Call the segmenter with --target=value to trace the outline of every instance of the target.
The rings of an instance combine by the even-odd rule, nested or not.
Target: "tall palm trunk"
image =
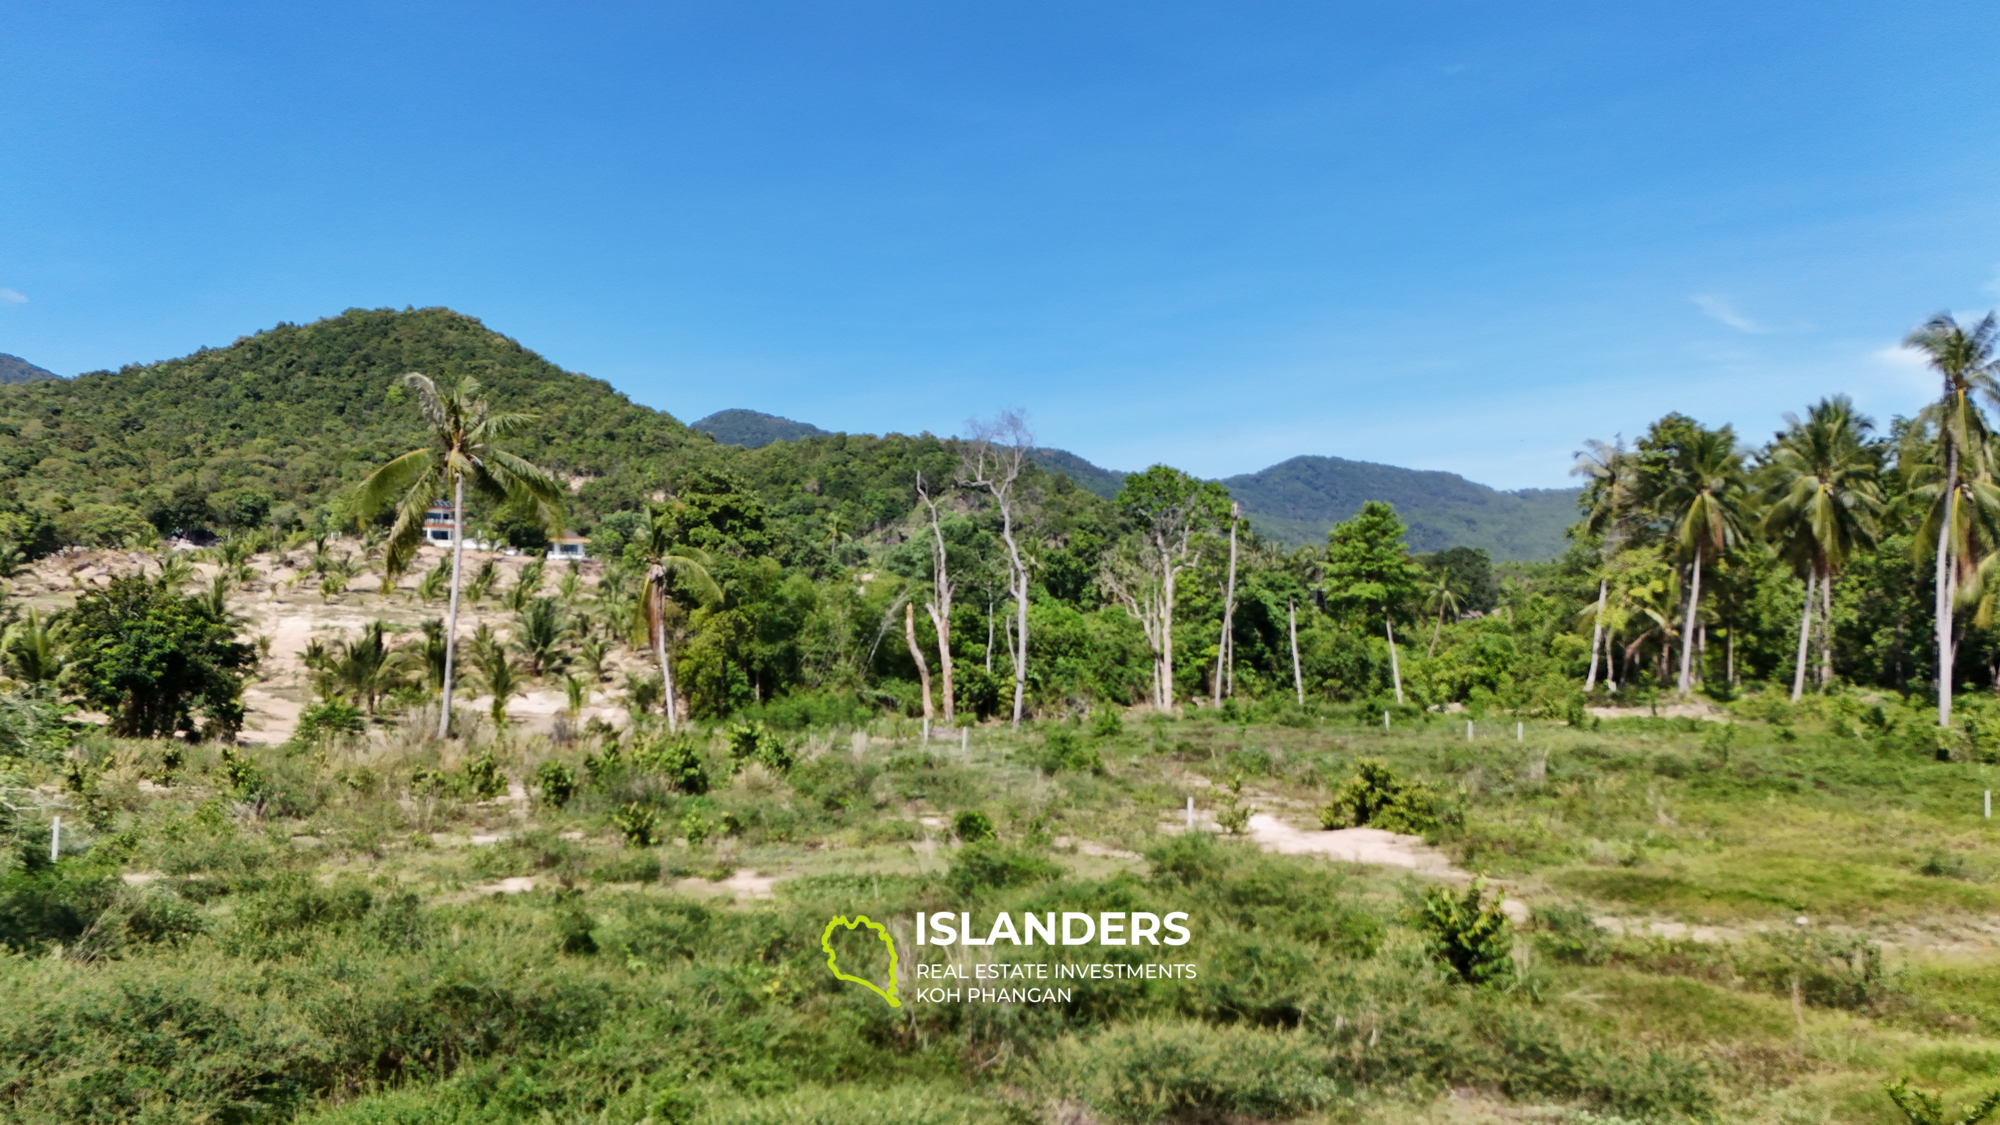
[[[1821,577],[1822,612],[1821,616],[1819,688],[1823,694],[1830,686],[1832,675],[1832,645],[1834,624],[1832,618],[1833,609],[1832,598],[1832,570],[1829,564]]]
[[[1695,624],[1700,594],[1702,563],[1702,546],[1697,542],[1693,562],[1691,588],[1684,617],[1678,685],[1678,694],[1685,696],[1689,694],[1691,688],[1693,648],[1696,641]]]
[[[1794,680],[1790,700],[1795,703],[1801,700],[1808,661],[1810,628],[1815,606],[1815,584],[1817,577],[1817,566],[1809,567],[1803,607],[1799,630]]]
[[[438,732],[439,739],[448,737],[450,729],[455,659],[455,642],[460,593],[464,536],[464,518],[463,505],[464,483],[462,474],[455,474],[453,505],[453,553],[442,681],[441,711]]]
[[[1595,689],[1598,675],[1600,651],[1604,643],[1603,619],[1606,606],[1608,589],[1608,579],[1601,577],[1596,616],[1593,632],[1590,663],[1585,686],[1586,693]]]
[[[1950,727],[1952,703],[1952,601],[1950,554],[1951,533],[1954,527],[1958,463],[1958,449],[1954,445],[1947,451],[1946,500],[1937,549],[1935,588],[1935,611],[1937,654],[1938,722],[1941,727]]]
[[[1385,608],[1385,630],[1388,641],[1392,668],[1392,681],[1398,706],[1404,704],[1404,697],[1400,682],[1400,675],[1398,655],[1394,636],[1392,619]]]
[[[677,702],[666,641],[665,598],[664,588],[665,576],[664,571],[650,584],[648,612],[656,658],[662,671],[663,708],[666,713],[670,735],[677,732]]]

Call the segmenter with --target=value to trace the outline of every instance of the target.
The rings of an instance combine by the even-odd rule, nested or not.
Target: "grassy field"
[[[1,879],[0,1113],[20,1121],[605,1122],[1714,1121],[1901,1122],[1882,1085],[1905,1075],[1954,1106],[2000,1086],[2000,840],[1980,804],[1995,775],[1976,739],[1941,762],[1915,709],[1847,696],[1795,709],[1751,698],[1712,720],[1635,718],[1528,724],[1441,716],[1289,708],[1082,720],[924,743],[910,722],[774,735],[740,761],[725,727],[677,744],[651,728],[566,741],[487,727],[442,747],[391,721],[358,738],[250,749],[84,739],[66,760],[13,761],[6,782],[20,858]],[[1235,807],[1317,832],[1317,812],[1367,757],[1438,795],[1432,841],[1462,874],[1486,874],[1533,915],[1509,927],[1512,968],[1491,984],[1466,985],[1433,957],[1415,911],[1431,875],[1261,851],[1253,839],[1211,829]],[[1184,948],[916,947],[915,911],[1189,911],[1195,936]],[[1194,962],[1198,978],[1088,980],[1060,1003],[921,1003],[914,965],[1001,961]],[[902,956],[901,1008],[828,975],[818,941],[829,917],[859,913],[888,920]],[[887,970],[863,939],[840,938],[844,964]],[[71,827],[59,864],[46,863],[48,815]],[[964,812],[984,813],[997,838],[966,844]],[[1177,832],[1192,796],[1206,830]],[[692,759],[713,783],[707,794],[685,780]],[[576,793],[554,804],[565,769]]]

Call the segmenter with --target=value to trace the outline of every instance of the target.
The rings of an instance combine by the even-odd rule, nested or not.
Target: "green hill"
[[[1448,472],[1415,470],[1331,457],[1300,456],[1254,473],[1227,478],[1221,482],[1241,501],[1258,533],[1289,544],[1324,544],[1327,529],[1356,513],[1365,501],[1380,500],[1393,504],[1409,527],[1411,549],[1425,553],[1459,545],[1485,549],[1496,560],[1547,560],[1565,550],[1564,529],[1578,519],[1575,490],[1558,489],[1496,490]]]
[[[777,441],[797,441],[808,437],[829,436],[829,432],[811,424],[773,415],[745,409],[728,409],[711,414],[691,424],[691,428],[711,435],[719,444],[743,446],[748,449],[757,449]]]
[[[60,379],[56,374],[16,356],[0,353],[0,385],[28,383]]]
[[[60,510],[90,504],[134,509],[159,526],[256,526],[274,518],[281,523],[337,502],[367,471],[422,439],[418,418],[400,381],[406,371],[477,375],[498,408],[531,412],[536,420],[516,441],[522,452],[571,479],[575,490],[612,497],[657,489],[662,465],[679,452],[714,450],[713,442],[663,413],[636,405],[601,380],[566,372],[472,318],[444,309],[356,310],[310,324],[281,326],[178,359],[8,387],[0,393],[0,483],[13,501]]]
[[[942,480],[957,458],[934,436],[823,435],[747,449],[723,444],[661,412],[635,404],[601,380],[569,373],[469,316],[438,308],[417,310],[354,310],[306,325],[287,324],[178,359],[0,388],[0,535],[45,550],[62,543],[115,543],[144,529],[217,530],[344,521],[351,488],[373,468],[418,444],[424,437],[401,376],[414,370],[445,378],[474,373],[496,409],[529,413],[534,422],[511,440],[516,451],[565,478],[572,488],[571,525],[587,532],[608,514],[650,504],[690,487],[712,493],[737,491],[772,533],[769,550],[787,565],[824,566],[839,540],[878,530],[908,514],[916,468]],[[493,515],[473,505],[474,525]]]
[[[288,324],[182,358],[62,379],[50,377],[0,388],[0,506],[65,514],[71,523],[211,530],[341,518],[346,491],[372,468],[421,440],[420,426],[400,381],[403,373],[477,374],[497,408],[529,412],[536,421],[515,440],[521,452],[570,480],[575,526],[587,530],[604,514],[648,503],[700,472],[722,472],[753,490],[778,524],[787,558],[809,553],[809,544],[884,527],[908,511],[910,474],[921,462],[932,474],[947,474],[954,460],[937,438],[832,434],[809,424],[747,410],[721,411],[692,426],[633,402],[601,380],[569,373],[469,316],[441,309],[352,311],[306,325]],[[1226,481],[1261,534],[1285,543],[1323,543],[1326,529],[1372,498],[1393,502],[1411,527],[1410,544],[1421,552],[1461,545],[1485,548],[1497,559],[1544,559],[1560,553],[1575,494],[1564,490],[1497,491],[1454,476],[1323,457],[1302,457]],[[1062,450],[1037,449],[1035,462],[1101,498],[1114,496],[1124,476]]]

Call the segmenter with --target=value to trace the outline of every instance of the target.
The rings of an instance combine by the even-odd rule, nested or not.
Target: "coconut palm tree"
[[[39,690],[45,685],[53,684],[65,667],[55,629],[44,620],[38,609],[30,607],[25,619],[10,626],[0,638],[0,654],[4,654],[6,666],[16,678]]]
[[[1968,448],[1986,429],[1973,395],[2000,401],[2000,361],[1995,354],[2000,338],[2000,325],[1991,313],[1967,329],[1948,314],[1940,313],[1909,334],[1904,345],[1921,351],[1943,380],[1942,395],[1919,416],[1934,432],[1942,470],[1941,493],[1944,509],[1936,523],[1936,551],[1934,588],[1938,674],[1938,723],[1943,727],[1950,726],[1953,658],[1954,560],[1950,533],[1960,522],[1957,514],[1961,465]]]
[[[356,508],[366,518],[395,503],[399,515],[388,537],[385,568],[400,574],[423,541],[425,515],[440,496],[449,495],[453,503],[452,572],[445,635],[446,646],[438,737],[449,735],[467,489],[495,503],[530,505],[550,528],[559,527],[562,486],[548,473],[495,443],[528,423],[526,414],[491,412],[476,379],[464,376],[451,390],[441,390],[429,376],[411,372],[403,382],[416,392],[419,408],[430,431],[429,442],[379,467],[360,486]]]
[[[1604,541],[1604,561],[1608,564],[1625,536],[1626,525],[1634,504],[1634,471],[1621,439],[1608,443],[1592,439],[1586,442],[1585,449],[1576,453],[1571,474],[1588,478],[1583,499],[1587,507],[1586,530]],[[1598,680],[1600,649],[1604,650],[1608,663],[1608,649],[1605,634],[1609,570],[1600,570],[1600,585],[1593,625],[1590,665],[1584,689],[1587,693],[1594,689]]]
[[[1692,660],[1703,569],[1735,543],[1741,534],[1746,496],[1742,462],[1731,427],[1725,426],[1717,430],[1697,430],[1675,451],[1658,501],[1660,509],[1672,519],[1674,541],[1679,553],[1690,560],[1690,583],[1680,640],[1681,656],[1677,687],[1683,697],[1692,687]]]
[[[530,676],[537,677],[562,661],[561,650],[564,642],[571,632],[571,623],[554,597],[536,597],[529,600],[517,615],[514,641],[517,649],[528,659]]]
[[[1435,607],[1437,615],[1434,624],[1433,638],[1427,652],[1427,658],[1433,657],[1441,636],[1441,627],[1448,611],[1456,618],[1462,607],[1457,591],[1452,588],[1448,571],[1439,570],[1426,580],[1419,582],[1418,588],[1427,609]]]
[[[1760,530],[1806,579],[1805,605],[1802,611],[1792,696],[1794,703],[1802,696],[1808,659],[1809,637],[1817,587],[1822,605],[1821,687],[1831,678],[1831,585],[1834,576],[1855,549],[1873,545],[1883,504],[1877,451],[1866,442],[1873,421],[1855,412],[1847,396],[1833,396],[1811,407],[1804,421],[1787,414],[1788,429],[1779,436],[1761,473],[1767,507]]]
[[[710,603],[721,600],[722,592],[706,568],[708,558],[697,550],[676,550],[675,526],[670,512],[649,513],[646,530],[635,540],[648,566],[637,603],[636,632],[642,633],[660,665],[663,702],[670,733],[677,731],[677,709],[667,638],[667,610],[670,600],[669,588],[676,580],[697,598]]]

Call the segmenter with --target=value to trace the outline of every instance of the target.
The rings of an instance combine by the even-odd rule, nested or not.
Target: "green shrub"
[[[1440,825],[1440,797],[1430,786],[1401,779],[1385,761],[1372,758],[1356,759],[1354,774],[1321,810],[1320,818],[1323,828],[1375,827],[1394,832],[1421,834],[1436,831]]]
[[[1020,1113],[1001,1102],[979,1099],[950,1089],[898,1084],[885,1087],[871,1082],[856,1082],[850,1085],[802,1088],[773,1097],[729,1099],[709,1104],[697,1119],[704,1125],[1014,1125],[1022,1119]],[[660,1122],[686,1122],[656,1111],[655,1118]],[[674,1091],[675,1108],[688,1096]]]
[[[1532,916],[1537,932],[1537,944],[1546,952],[1558,960],[1573,964],[1602,965],[1610,955],[1610,933],[1598,925],[1587,908],[1579,904],[1561,905],[1536,906]]]
[[[613,824],[621,833],[628,847],[649,847],[659,842],[655,832],[658,816],[657,811],[652,805],[631,801],[612,813]]]
[[[244,750],[231,746],[225,746],[220,753],[220,763],[231,790],[242,799],[254,799],[264,787],[264,774]]]
[[[1485,899],[1486,879],[1478,878],[1461,896],[1436,886],[1425,888],[1417,910],[1417,920],[1432,956],[1453,970],[1460,980],[1474,985],[1498,982],[1512,973],[1511,944],[1507,918],[1501,909],[1501,897],[1497,892],[1490,901]]]
[[[578,781],[575,771],[565,763],[552,759],[543,762],[537,767],[535,778],[541,800],[548,806],[559,810],[565,808],[577,791]]]
[[[1120,736],[1125,732],[1120,712],[1112,706],[1102,706],[1092,712],[1090,732],[1093,736],[1101,738],[1111,738]]]
[[[362,710],[344,700],[332,699],[308,705],[301,711],[292,741],[304,745],[309,745],[326,737],[359,734],[366,728]]]
[[[681,734],[657,740],[634,750],[633,762],[640,769],[664,778],[674,790],[689,795],[701,795],[710,792],[711,781],[700,751],[692,738]]]
[[[969,844],[996,838],[995,828],[991,819],[985,813],[974,810],[965,810],[958,813],[953,819],[953,832],[962,843]]]
[[[1024,850],[1006,847],[989,840],[964,845],[955,854],[945,876],[946,885],[960,897],[971,897],[987,891],[1016,887],[1061,878],[1064,870],[1045,858]]]
[[[1061,1094],[1085,1103],[1112,1120],[1140,1125],[1165,1120],[1290,1119],[1328,1108],[1339,1098],[1339,1087],[1327,1072],[1327,1058],[1301,1034],[1190,1022],[1147,1022],[1108,1030],[1088,1039],[1064,1039],[1055,1051],[1049,1068]]]
[[[1905,1077],[1884,1085],[1885,1092],[1911,1125],[1975,1125],[1989,1118],[1995,1109],[2000,1109],[2000,1090],[1990,1092],[1977,1102],[1962,1108],[1958,1115],[1947,1115],[1940,1097],[1911,1087],[1909,1077]]]
[[[1051,775],[1065,771],[1084,773],[1103,774],[1105,770],[1100,752],[1095,746],[1087,744],[1074,730],[1067,727],[1058,727],[1048,731],[1038,752],[1032,753],[1032,764],[1046,774]]]
[[[690,848],[700,848],[714,831],[715,826],[697,811],[692,809],[683,814],[680,823],[682,834]]]
[[[494,800],[507,792],[507,781],[500,769],[492,750],[488,748],[477,757],[467,761],[463,767],[466,791],[476,800]]]
[[[792,753],[777,734],[769,730],[762,721],[735,724],[728,729],[728,741],[733,767],[738,770],[753,761],[759,762],[775,773],[786,774],[795,763]]]
[[[1864,937],[1807,931],[1758,934],[1758,943],[1746,946],[1737,955],[1737,972],[1778,994],[1786,994],[1796,981],[1804,1002],[1820,1007],[1853,1010],[1867,1009],[1902,995],[1900,976],[1885,966],[1880,945]]]

